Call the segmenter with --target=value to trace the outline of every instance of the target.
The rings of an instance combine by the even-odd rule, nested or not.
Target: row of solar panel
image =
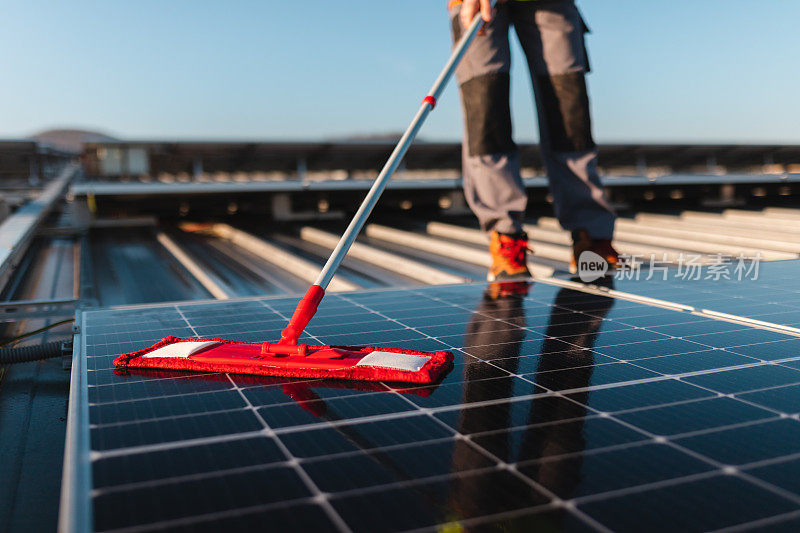
[[[115,373],[111,362],[117,354],[148,346],[167,334],[258,341],[275,338],[296,303],[291,297],[84,312],[80,356],[85,357],[89,408],[85,427],[92,478],[92,516],[95,530],[243,530],[261,525],[276,530],[397,531],[459,524],[469,530],[710,530],[743,524],[795,527],[800,509],[800,401],[800,339],[791,334],[538,283],[507,295],[483,284],[329,295],[305,337],[336,344],[372,344],[428,350],[451,349],[456,355],[455,368],[436,386],[413,387],[390,383],[365,384],[155,371]],[[775,263],[774,275],[756,282],[683,285],[656,282],[618,282],[626,291],[662,297],[679,294],[694,305],[731,302],[754,317],[770,316],[790,325],[800,306],[788,280],[795,265]]]

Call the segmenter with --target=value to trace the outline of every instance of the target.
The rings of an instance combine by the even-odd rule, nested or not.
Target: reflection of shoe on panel
[[[572,232],[573,252],[572,258],[570,264],[570,273],[576,273],[578,260],[583,252],[590,251],[602,257],[609,264],[609,270],[613,270],[619,267],[621,262],[619,255],[613,246],[610,239],[592,239],[586,230],[576,230]]]
[[[487,277],[488,281],[519,280],[531,278],[531,274],[527,266],[528,239],[526,233],[507,234],[491,232],[490,251],[492,262]]]
[[[509,281],[507,282],[493,282],[488,284],[486,292],[487,296],[492,299],[501,299],[513,296],[519,296],[523,297],[528,295],[531,283],[526,281]]]

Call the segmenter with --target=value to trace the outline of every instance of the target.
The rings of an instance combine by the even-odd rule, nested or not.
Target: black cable
[[[60,340],[39,345],[11,348],[0,348],[0,365],[4,365],[35,361],[57,357],[61,356],[63,352],[63,344]]]
[[[60,325],[72,322],[74,322],[74,318],[70,318],[43,327],[23,334],[17,336],[0,343],[0,346],[4,346],[11,343],[16,341],[48,330]]]

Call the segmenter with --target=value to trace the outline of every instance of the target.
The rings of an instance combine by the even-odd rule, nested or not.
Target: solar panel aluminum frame
[[[88,379],[85,336],[80,333],[84,330],[85,315],[79,310],[76,317],[77,326],[73,338],[73,351],[65,448],[63,465],[58,526],[58,531],[65,533],[79,533],[93,531],[90,468],[90,438],[88,388]]]
[[[669,300],[655,298],[621,290],[609,289],[601,285],[597,285],[592,282],[577,282],[572,280],[553,277],[549,279],[540,279],[539,282],[566,288],[578,291],[610,297],[616,299],[634,302],[650,306],[674,310],[712,319],[744,325],[755,328],[773,331],[795,336],[800,336],[800,328],[719,311],[697,307]]]

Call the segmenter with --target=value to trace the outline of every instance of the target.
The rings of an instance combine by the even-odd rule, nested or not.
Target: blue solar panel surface
[[[276,339],[296,303],[294,297],[89,311],[82,314],[82,355],[86,358],[89,410],[88,426],[93,528],[98,531],[205,530],[344,531],[468,530],[486,531],[708,531],[727,527],[794,529],[800,509],[800,337],[544,284],[469,285],[328,295],[303,338],[328,344],[362,344],[455,352],[455,368],[436,386],[296,380],[237,375],[158,371],[114,372],[114,356],[148,346],[165,336],[220,337],[250,342]]]

